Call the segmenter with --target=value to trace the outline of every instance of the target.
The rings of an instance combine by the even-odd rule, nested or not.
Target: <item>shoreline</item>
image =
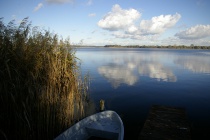
[[[165,49],[194,49],[199,50],[197,49],[206,50],[210,50],[210,46],[170,46],[172,45],[166,46],[148,46],[142,45],[144,46],[135,45],[131,46],[133,45],[124,46],[118,45],[113,45],[97,46],[84,46],[80,45],[82,46],[78,45],[78,46],[76,45],[72,47],[77,48],[145,48],[152,49],[150,48]]]

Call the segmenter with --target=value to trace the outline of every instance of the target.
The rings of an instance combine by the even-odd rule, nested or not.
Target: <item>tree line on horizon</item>
[[[210,49],[210,46],[199,46],[191,44],[190,46],[182,45],[167,45],[163,46],[155,45],[122,45],[124,46],[120,45],[106,45],[103,47],[107,47],[122,48],[162,48],[177,49]]]

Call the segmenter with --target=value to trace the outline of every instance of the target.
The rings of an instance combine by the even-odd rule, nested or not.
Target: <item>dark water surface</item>
[[[210,137],[210,50],[183,50],[161,49],[149,49],[101,48],[79,48],[77,51],[76,56],[82,60],[81,68],[83,73],[89,72],[91,77],[90,92],[91,90],[90,96],[98,106],[100,99],[104,99],[106,108],[117,112],[121,117],[123,121],[125,129],[125,139],[137,139],[139,134],[146,119],[149,111],[152,105],[164,105],[176,107],[182,107],[186,109],[188,119],[191,127],[193,139],[201,139],[205,137]]]

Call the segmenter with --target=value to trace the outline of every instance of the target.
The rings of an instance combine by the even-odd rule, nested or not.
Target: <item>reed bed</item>
[[[57,34],[53,34],[49,31],[41,29],[38,27],[32,27],[30,22],[28,22],[28,18],[23,19],[21,23],[17,26],[14,20],[5,25],[2,17],[0,20],[0,96],[0,139],[52,139],[54,138],[80,118],[84,117],[85,113],[85,106],[88,96],[87,97],[88,83],[88,78],[82,80],[80,73],[75,52],[71,47],[69,39],[60,39]]]

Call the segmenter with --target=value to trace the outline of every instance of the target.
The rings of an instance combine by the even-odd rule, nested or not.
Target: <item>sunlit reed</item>
[[[7,139],[52,139],[80,118],[84,116],[85,103],[87,99],[88,79],[82,80],[77,63],[78,60],[75,56],[75,51],[71,47],[69,39],[60,39],[61,37],[46,30],[42,30],[38,27],[32,27],[27,18],[23,19],[19,25],[16,25],[15,21],[11,21],[6,26],[3,22],[3,17],[0,20],[0,96],[0,138]]]

